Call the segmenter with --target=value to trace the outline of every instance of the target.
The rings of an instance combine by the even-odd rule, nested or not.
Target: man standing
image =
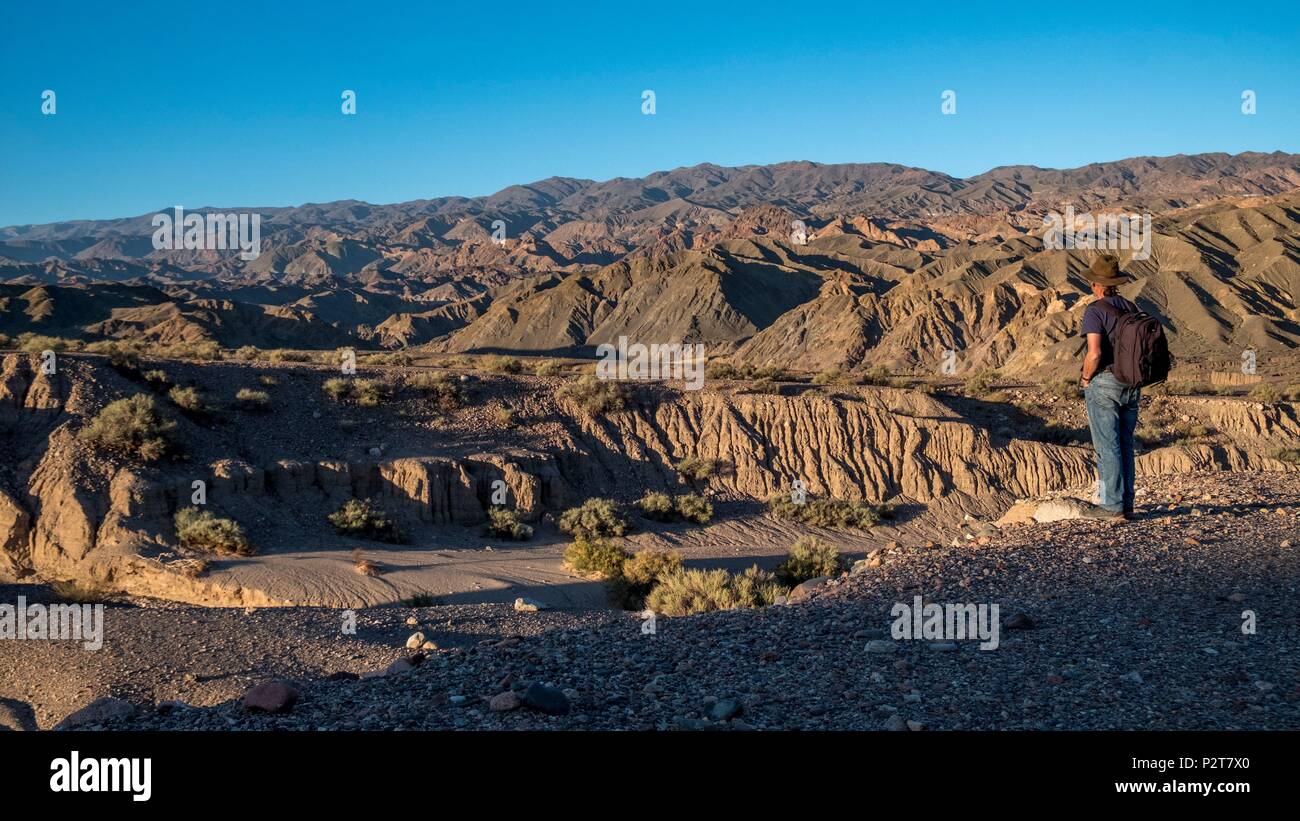
[[[1094,300],[1085,310],[1081,331],[1087,342],[1080,383],[1083,388],[1099,478],[1099,506],[1088,513],[1089,518],[1110,519],[1128,519],[1133,515],[1135,492],[1135,459],[1134,442],[1141,388],[1128,386],[1117,379],[1113,371],[1115,355],[1112,339],[1121,315],[1138,310],[1137,306],[1118,294],[1117,287],[1129,280],[1120,273],[1118,259],[1110,254],[1098,258],[1084,275],[1091,283]]]

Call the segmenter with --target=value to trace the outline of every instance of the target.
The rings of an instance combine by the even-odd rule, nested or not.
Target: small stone
[[[489,710],[493,712],[509,712],[517,709],[522,705],[522,701],[519,695],[513,691],[508,690],[492,697],[489,701]]]
[[[898,644],[894,641],[879,639],[868,641],[865,647],[866,653],[895,653],[898,649]]]
[[[1122,676],[1124,680],[1137,684],[1142,684],[1144,680],[1142,676],[1137,671],[1133,671]]]
[[[1004,627],[1009,630],[1029,630],[1034,629],[1035,624],[1030,615],[1023,613],[1016,613],[1005,622]]]
[[[428,651],[433,651],[439,649],[437,644],[431,641],[425,641],[420,647],[421,650]]]
[[[412,670],[414,666],[407,658],[401,658],[394,661],[383,671],[382,675],[389,676],[401,674]]]
[[[792,603],[805,600],[811,597],[815,591],[824,586],[831,578],[827,576],[821,576],[806,581],[793,588],[788,595],[788,601]]]
[[[405,622],[407,626],[418,626],[419,620],[414,616],[409,616]]]
[[[277,680],[259,683],[247,691],[243,698],[243,705],[246,710],[272,713],[279,713],[288,712],[296,702],[299,695],[297,690],[286,682]]]
[[[733,699],[723,699],[714,704],[710,712],[710,717],[717,721],[727,721],[741,714],[743,709],[740,703]]]
[[[892,714],[883,724],[883,729],[890,731],[908,731],[908,724],[897,714]]]
[[[1229,601],[1236,603],[1240,603],[1245,601],[1246,597],[1245,593],[1239,592],[1233,592],[1227,597]]]
[[[537,612],[550,609],[548,605],[531,598],[520,597],[515,600],[513,609],[517,612]]]
[[[958,650],[958,645],[953,642],[932,642],[928,644],[929,649],[944,652],[952,652]]]
[[[95,700],[64,718],[54,729],[59,730],[89,724],[97,724],[114,720],[123,720],[133,718],[136,714],[136,708],[128,702],[114,697],[102,697]]]
[[[1284,540],[1280,543],[1280,547],[1284,549],[1291,548],[1293,544],[1292,540],[1288,539]]]
[[[921,731],[925,729],[925,725],[920,722],[913,720],[906,721],[907,728],[911,731]]]
[[[425,634],[421,632],[417,632],[408,637],[405,647],[413,650],[418,649],[423,645],[426,640]]]
[[[448,699],[450,704],[459,706],[464,704],[468,701],[468,697],[460,694],[450,695]]]

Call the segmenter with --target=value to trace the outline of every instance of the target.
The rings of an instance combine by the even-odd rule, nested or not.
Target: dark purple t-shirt
[[[1102,353],[1097,372],[1099,373],[1113,364],[1113,350],[1110,338],[1116,324],[1116,318],[1112,313],[1101,308],[1097,303],[1104,301],[1123,311],[1134,311],[1139,310],[1135,304],[1118,295],[1114,295],[1098,300],[1094,300],[1084,311],[1081,333],[1084,337],[1091,333],[1102,334]]]

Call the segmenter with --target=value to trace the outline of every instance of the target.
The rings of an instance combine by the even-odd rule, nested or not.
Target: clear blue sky
[[[1064,167],[1136,155],[1251,150],[1300,152],[1300,3],[1017,4],[997,13],[986,3],[648,3],[635,12],[625,3],[351,3],[17,2],[7,2],[0,25],[0,225],[136,215],[174,205],[259,207],[352,198],[384,203],[451,194],[478,195],[553,175],[605,179],[706,162],[731,165],[801,159],[823,162],[890,161],[966,176],[1006,163]],[[940,115],[940,93],[957,91],[957,116]],[[1243,88],[1258,93],[1258,114],[1239,113]],[[339,113],[343,89],[358,93],[357,116]],[[641,90],[657,93],[657,114],[641,115]],[[57,115],[40,114],[44,89],[57,93]]]

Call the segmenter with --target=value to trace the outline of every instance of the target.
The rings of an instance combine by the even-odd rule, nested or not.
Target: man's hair
[[[1118,286],[1105,286],[1103,289],[1103,294],[1107,297],[1116,295],[1118,292]]]

